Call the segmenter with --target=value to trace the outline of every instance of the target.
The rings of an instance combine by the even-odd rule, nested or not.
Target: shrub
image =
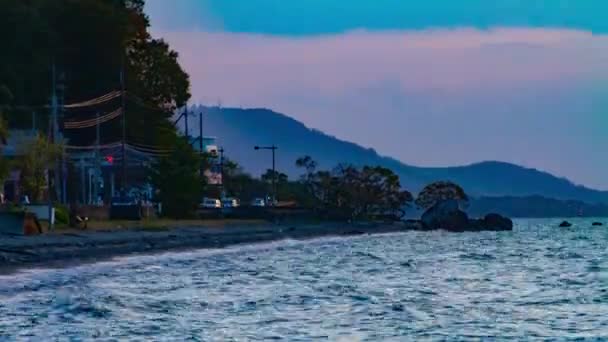
[[[55,219],[57,224],[69,224],[69,209],[66,207],[62,205],[56,205],[55,208]]]

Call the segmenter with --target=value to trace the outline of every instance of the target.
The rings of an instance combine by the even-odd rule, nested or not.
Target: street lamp
[[[257,151],[258,150],[271,150],[272,152],[272,173],[273,171],[272,180],[272,193],[273,191],[272,204],[270,205],[274,206],[275,204],[277,191],[276,190],[276,171],[275,156],[275,152],[278,148],[277,146],[273,145],[271,146],[256,146],[253,148]]]
[[[224,177],[224,151],[223,147],[220,147],[218,151],[219,152],[220,164],[220,181],[221,197],[223,200],[226,196],[225,197]]]

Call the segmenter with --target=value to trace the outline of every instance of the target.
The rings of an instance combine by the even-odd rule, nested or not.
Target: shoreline
[[[179,227],[179,226],[156,229],[144,228],[121,229],[98,231],[70,231],[37,236],[8,236],[4,235],[0,237],[0,275],[9,275],[24,269],[39,268],[61,268],[107,260],[117,257],[152,254],[200,249],[216,249],[238,245],[270,242],[288,239],[299,240],[309,240],[322,237],[343,236],[351,236],[412,231],[413,230],[404,223],[382,224],[364,224],[330,223],[308,224],[303,223],[293,224],[286,223],[276,224],[269,222],[244,223],[232,222],[221,226]]]

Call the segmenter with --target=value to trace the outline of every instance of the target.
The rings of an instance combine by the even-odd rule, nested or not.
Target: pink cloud
[[[340,92],[346,88],[364,86],[388,79],[398,79],[404,89],[441,89],[445,91],[505,86],[510,87],[522,83],[568,79],[608,72],[605,67],[608,62],[608,38],[580,31],[531,29],[499,29],[488,31],[463,29],[454,31],[378,32],[356,31],[341,35],[293,38],[246,34],[191,32],[158,32],[181,53],[182,62],[193,77],[194,95],[220,97],[228,101],[241,99],[244,91],[271,92],[284,89],[285,83],[304,88],[315,88],[328,93]]]

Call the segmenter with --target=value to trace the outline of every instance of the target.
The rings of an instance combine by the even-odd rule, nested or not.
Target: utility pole
[[[275,153],[278,148],[278,147],[273,144],[272,146],[255,146],[254,149],[257,150],[271,150],[272,154],[272,180],[271,178],[272,186],[272,193],[273,193],[271,206],[274,206],[275,204],[276,199],[277,195],[277,188],[276,186],[277,182],[276,161],[275,157]]]
[[[202,158],[204,154],[204,146],[203,125],[203,113],[202,109],[199,113],[199,152],[200,174],[201,180],[204,176],[204,164]]]
[[[98,111],[96,114],[96,145],[94,158],[95,162],[95,173],[94,177],[95,183],[94,182],[93,200],[96,201],[99,195],[99,178],[101,174],[100,157],[101,159],[100,152],[100,116]]]
[[[126,144],[126,94],[125,87],[126,79],[125,81],[124,60],[123,56],[123,61],[122,68],[120,73],[120,77],[122,97],[122,109],[121,107],[122,113],[122,190],[126,191],[127,181],[127,167]]]
[[[220,186],[221,192],[220,190],[220,195],[222,199],[225,198],[224,178],[224,151],[223,147],[220,147],[218,152],[220,153]]]
[[[188,104],[186,103],[184,115],[185,123],[185,136],[188,142],[189,143],[190,143],[189,138],[189,133],[188,116]]]
[[[60,170],[61,174],[59,174],[59,171],[56,171],[56,180],[58,187],[57,192],[61,194],[60,201],[65,204],[67,201],[67,171],[65,147],[65,142],[62,134],[59,129],[59,121],[58,116],[63,121],[64,116],[63,109],[65,98],[65,73],[59,73],[59,85],[60,95],[58,98],[58,114],[55,119],[55,126],[56,134],[54,138],[56,142],[60,140],[62,149],[61,154],[61,164],[57,166],[57,170]]]
[[[49,147],[53,142],[56,125],[56,121],[58,108],[58,103],[56,89],[56,72],[55,65],[53,62],[52,69],[52,84],[51,107],[51,114],[49,117],[49,122],[47,142]],[[48,210],[49,229],[51,230],[54,228],[52,219],[53,209],[51,186],[51,182],[52,176],[51,171],[51,167],[47,167],[47,188]]]
[[[277,178],[276,167],[275,156],[276,146],[273,144],[271,148],[272,154],[272,168],[273,176],[272,183],[273,191],[272,206],[274,207],[277,200]]]

